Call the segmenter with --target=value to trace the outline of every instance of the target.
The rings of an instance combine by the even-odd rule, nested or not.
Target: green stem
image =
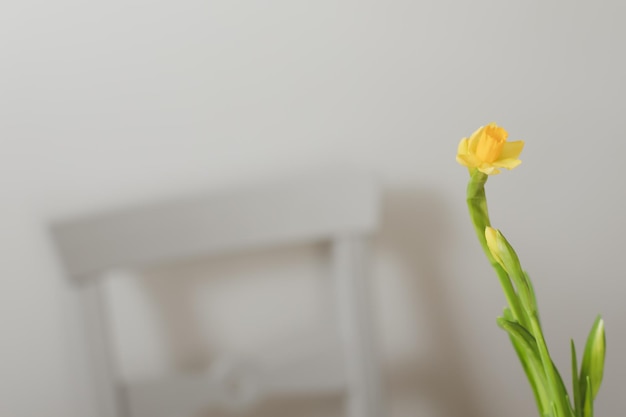
[[[490,226],[490,222],[484,186],[489,176],[477,170],[472,173],[467,189],[467,202],[470,216],[478,239],[484,252],[490,263],[496,272],[504,293],[513,315],[516,320],[525,327],[529,324],[523,311],[521,303],[509,276],[500,265],[493,257],[487,245],[485,234],[486,227]]]

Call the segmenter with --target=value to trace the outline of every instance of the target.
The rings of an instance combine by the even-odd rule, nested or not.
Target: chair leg
[[[110,330],[108,326],[104,301],[103,287],[98,280],[93,280],[88,283],[82,285],[78,288],[81,305],[86,345],[91,361],[90,375],[93,382],[95,400],[98,413],[98,417],[122,417],[119,388],[116,383],[113,352],[110,337]]]
[[[366,242],[363,237],[349,237],[336,238],[332,243],[333,263],[333,276],[335,284],[337,311],[339,318],[339,329],[344,348],[348,386],[347,411],[348,417],[382,417],[381,380],[376,354],[375,341],[368,303]]]

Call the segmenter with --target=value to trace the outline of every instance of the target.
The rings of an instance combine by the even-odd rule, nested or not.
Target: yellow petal
[[[485,128],[486,127],[482,126],[476,130],[470,137],[468,143],[468,152],[474,154],[482,136],[485,134]]]
[[[492,164],[495,166],[505,168],[510,170],[516,167],[521,164],[522,161],[518,159],[508,158],[509,159],[504,159],[496,161]]]
[[[495,175],[500,173],[500,170],[496,168],[497,167],[491,164],[484,164],[480,166],[479,165],[478,170],[488,175]]]
[[[485,128],[485,126],[482,126],[477,129],[477,130],[473,132],[469,139],[470,141],[470,142],[475,140],[481,136],[484,132]]]
[[[464,155],[468,154],[468,140],[469,139],[465,138],[461,140],[458,146],[457,153],[457,155]]]
[[[466,160],[466,156],[461,156],[457,155],[456,159],[457,163],[467,167],[471,167],[471,164]]]
[[[480,165],[480,161],[479,161],[472,155],[457,155],[456,160],[458,163],[469,168],[474,168],[479,166]]]
[[[524,146],[524,141],[519,140],[521,141],[506,142],[503,147],[499,159],[515,159],[519,158]]]

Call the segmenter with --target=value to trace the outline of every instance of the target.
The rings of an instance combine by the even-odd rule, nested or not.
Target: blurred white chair
[[[288,184],[237,190],[200,196],[186,200],[126,209],[56,222],[52,227],[52,235],[67,271],[82,302],[86,346],[92,363],[92,376],[99,417],[174,417],[191,415],[218,402],[235,404],[252,400],[258,392],[293,393],[345,392],[346,417],[382,417],[380,381],[368,308],[366,249],[367,237],[377,228],[379,199],[377,187],[369,176],[350,175],[314,179]],[[332,268],[338,315],[337,322],[342,349],[340,356],[343,367],[322,359],[295,369],[252,376],[234,366],[219,365],[205,375],[178,374],[140,384],[122,380],[116,374],[108,318],[103,305],[102,280],[112,268],[138,268],[199,256],[215,255],[262,247],[323,242],[332,244]]]

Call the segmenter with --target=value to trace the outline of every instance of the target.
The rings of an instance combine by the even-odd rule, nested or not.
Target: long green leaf
[[[547,383],[534,338],[529,332],[518,323],[511,320],[512,314],[509,309],[505,309],[503,317],[498,318],[497,322],[500,327],[508,333],[533,391],[540,415],[548,415],[551,411],[548,392],[546,388]]]
[[[556,366],[553,361],[553,369],[556,376],[558,393],[562,403],[568,407],[564,407],[565,411],[568,412],[571,417],[575,417],[574,409],[572,408],[570,400],[566,387],[560,374]]]
[[[557,417],[564,417],[571,414],[570,413],[571,406],[563,393],[563,390],[561,389],[562,381],[555,367],[551,358],[540,326],[536,316],[531,318],[531,333],[535,336],[537,343],[537,347],[546,378],[547,382],[547,389],[551,398],[554,402],[557,412]]]
[[[531,297],[532,301],[533,304],[536,308],[535,312],[536,318],[540,325],[541,325],[536,297],[536,296],[532,282],[528,274],[524,270],[524,275],[525,281]]]
[[[585,398],[583,416],[586,417],[593,417],[593,406],[592,385],[589,377],[587,377],[586,380],[586,385]]]
[[[571,344],[572,382],[572,387],[574,398],[574,407],[575,413],[577,417],[582,417],[582,396],[580,391],[580,387],[578,374],[577,357],[574,341],[571,339]]]

